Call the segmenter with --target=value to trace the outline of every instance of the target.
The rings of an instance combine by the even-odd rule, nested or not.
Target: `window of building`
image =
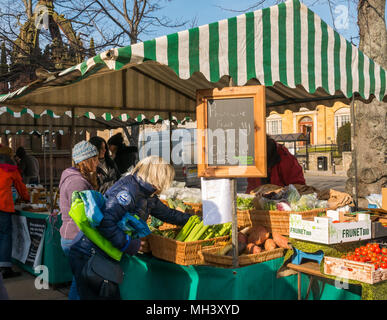
[[[273,114],[269,116],[266,121],[266,133],[270,135],[282,134],[282,120],[280,116],[276,114]]]
[[[348,108],[341,108],[335,112],[335,137],[337,136],[337,132],[340,127],[349,122],[350,122],[350,109]]]

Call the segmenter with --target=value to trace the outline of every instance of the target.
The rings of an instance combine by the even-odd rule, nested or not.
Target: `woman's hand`
[[[140,246],[139,251],[144,252],[144,249],[148,248],[147,247],[147,242],[143,240],[141,240],[141,242]]]

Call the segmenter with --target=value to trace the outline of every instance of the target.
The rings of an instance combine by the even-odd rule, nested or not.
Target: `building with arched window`
[[[311,145],[319,145],[336,144],[337,134],[338,129],[347,122],[350,122],[350,110],[349,106],[341,102],[336,102],[333,107],[328,107],[320,105],[314,110],[309,110],[305,108],[301,108],[298,112],[293,112],[287,109],[284,114],[279,114],[273,111],[266,119],[266,128],[267,134],[280,134],[305,133],[309,130],[310,133]]]

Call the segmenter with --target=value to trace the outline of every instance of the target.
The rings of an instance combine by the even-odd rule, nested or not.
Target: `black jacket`
[[[137,147],[131,146],[126,146],[124,145],[119,147],[116,153],[114,160],[117,165],[120,175],[126,173],[131,166],[135,166],[137,157],[138,149]]]

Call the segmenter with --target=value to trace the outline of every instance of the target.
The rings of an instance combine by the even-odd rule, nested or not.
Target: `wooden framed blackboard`
[[[235,177],[267,177],[266,161],[265,90],[265,86],[246,86],[244,87],[229,87],[221,89],[214,89],[198,90],[197,95],[198,173],[199,177],[216,177],[220,178]]]

